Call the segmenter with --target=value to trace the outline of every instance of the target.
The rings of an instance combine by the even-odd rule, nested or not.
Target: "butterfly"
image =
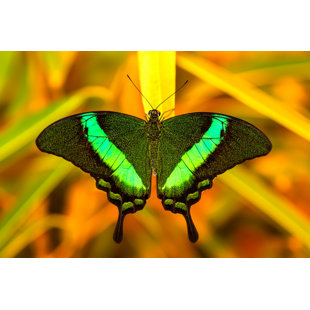
[[[37,147],[42,151],[62,157],[91,175],[96,181],[97,188],[106,192],[109,201],[118,207],[119,214],[113,237],[114,241],[118,243],[122,241],[123,235],[123,222],[126,214],[133,213],[143,209],[151,192],[151,176],[153,172],[157,180],[157,194],[165,210],[182,214],[186,220],[189,240],[195,243],[198,239],[198,234],[190,214],[190,207],[200,200],[201,192],[212,187],[212,182],[215,177],[238,164],[250,159],[268,154],[272,146],[268,138],[257,128],[243,120],[230,116],[217,113],[200,112],[185,114],[163,120],[157,107],[151,109],[146,116],[146,120],[122,113],[105,111],[88,112],[70,116],[57,121],[43,130],[36,140]]]

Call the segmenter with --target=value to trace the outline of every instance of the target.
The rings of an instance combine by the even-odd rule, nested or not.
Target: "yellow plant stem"
[[[176,53],[172,51],[142,51],[138,53],[139,66],[140,84],[142,93],[148,100],[150,104],[143,98],[142,100],[145,112],[146,114],[151,109],[156,107],[170,95],[175,92],[176,60]],[[159,111],[162,113],[166,111],[172,110],[169,114],[169,116],[174,116],[174,112],[175,102],[175,97],[173,94],[164,104],[159,107]]]
[[[178,65],[182,68],[224,92],[230,95],[236,99],[262,114],[270,118],[306,139],[310,142],[310,121],[300,113],[289,106],[276,99],[257,88],[239,76],[228,71],[202,58],[188,54],[178,57]]]

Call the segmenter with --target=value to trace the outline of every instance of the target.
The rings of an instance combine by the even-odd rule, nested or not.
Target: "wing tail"
[[[63,157],[95,178],[97,188],[106,191],[109,201],[116,205],[119,211],[119,216],[114,236],[116,243],[122,240],[123,223],[125,215],[143,209],[150,194],[150,185],[151,175],[150,160],[147,136],[143,128],[145,121],[125,114],[113,112],[89,112],[68,117],[60,120],[47,127],[39,136],[36,141],[38,148],[42,151]]]
[[[160,198],[165,209],[175,213],[180,213],[184,215],[187,225],[189,239],[194,242],[198,239],[198,234],[190,216],[190,207],[195,203],[199,201],[203,190],[211,188],[213,179],[218,175],[246,160],[265,155],[269,153],[271,149],[271,144],[269,140],[262,132],[252,125],[246,122],[236,118],[224,115],[211,113],[192,113],[174,117],[163,122],[161,137],[159,143],[159,160],[160,165],[157,179],[158,197]]]

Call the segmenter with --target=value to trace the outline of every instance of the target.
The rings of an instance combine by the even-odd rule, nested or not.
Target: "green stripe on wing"
[[[162,189],[163,194],[169,196],[173,195],[176,197],[181,196],[184,192],[184,191],[192,186],[195,179],[195,172],[200,166],[204,164],[208,157],[212,154],[223,139],[228,123],[227,118],[228,117],[216,116],[212,118],[211,126],[203,135],[200,141],[192,146],[181,158],[180,162],[176,166],[170,175],[167,179]]]
[[[97,118],[95,113],[89,113],[89,114],[81,117],[81,122],[85,136],[93,148],[94,152],[98,154],[100,158],[113,172],[111,176],[114,180],[117,186],[121,188],[129,195],[140,197],[144,196],[146,188],[133,166],[126,158],[125,154],[113,144],[98,123]]]

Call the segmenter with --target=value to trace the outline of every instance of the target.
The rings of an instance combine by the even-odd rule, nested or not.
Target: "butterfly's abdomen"
[[[151,160],[151,164],[152,170],[155,176],[157,175],[157,171],[158,151],[158,142],[160,137],[161,131],[161,123],[157,120],[159,119],[155,120],[150,119],[147,123],[147,132],[150,145]]]

